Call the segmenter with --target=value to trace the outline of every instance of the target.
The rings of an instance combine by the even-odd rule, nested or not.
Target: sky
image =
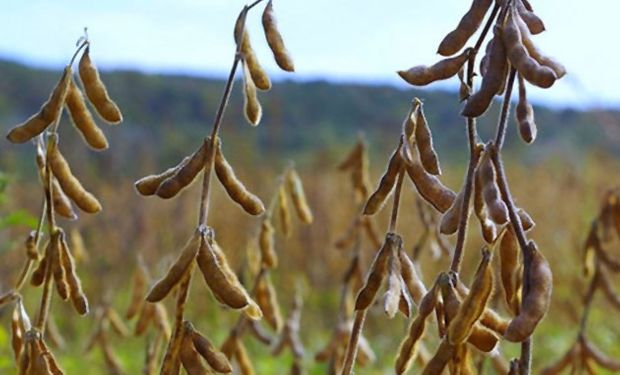
[[[0,4],[0,57],[39,67],[59,68],[68,62],[75,48],[75,43],[87,25],[91,43],[91,56],[101,69],[133,69],[151,73],[176,73],[203,76],[225,76],[232,61],[234,50],[232,30],[236,17],[245,0],[3,0]],[[352,0],[273,0],[280,30],[295,62],[296,74],[279,72],[266,45],[260,22],[261,6],[248,17],[248,26],[253,46],[266,69],[276,78],[301,80],[324,79],[339,82],[358,82],[408,87],[394,72],[421,64],[432,64],[438,60],[437,47],[444,35],[454,28],[470,5],[470,1],[456,0],[427,1],[410,0],[356,1]],[[532,0],[535,11],[545,22],[547,31],[535,37],[536,44],[547,54],[556,58],[567,67],[569,74],[547,91],[528,87],[528,94],[533,101],[559,107],[620,107],[620,49],[616,47],[620,0],[597,0],[590,2],[578,0]],[[431,85],[429,89],[457,87],[457,78]]]

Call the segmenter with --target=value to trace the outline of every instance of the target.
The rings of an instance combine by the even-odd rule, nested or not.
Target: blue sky
[[[245,2],[237,0],[4,0],[0,5],[0,57],[9,58],[37,66],[62,67],[73,53],[74,45],[84,26],[88,26],[92,45],[91,51],[93,58],[102,69],[130,68],[148,72],[171,72],[198,75],[224,75],[230,65],[233,51],[232,28],[238,12]],[[274,0],[274,6],[284,38],[294,58],[297,71],[294,75],[278,72],[264,41],[260,25],[260,11],[250,15],[248,24],[254,45],[267,70],[280,77],[299,79],[325,78],[331,80],[387,83],[405,87],[394,71],[423,63],[434,63],[439,57],[434,53],[442,37],[453,28],[469,6],[469,1],[457,0],[428,1],[412,0],[359,1],[349,0]],[[620,72],[616,67],[620,58],[620,50],[614,45],[618,32],[617,16],[620,12],[620,0],[601,0],[589,2],[574,0],[532,0],[535,10],[545,22],[548,30],[534,39],[540,48],[566,65],[569,74],[549,90],[529,89],[533,100],[557,106],[591,106],[620,107]],[[429,86],[433,88],[456,86],[454,80]]]

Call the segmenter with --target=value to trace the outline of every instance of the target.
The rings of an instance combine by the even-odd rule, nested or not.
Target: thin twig
[[[402,191],[402,186],[405,174],[405,169],[404,165],[402,165],[398,174],[398,178],[396,184],[394,192],[393,203],[388,231],[393,233],[396,231],[396,227],[399,209],[401,193]]]
[[[343,367],[342,375],[350,375],[352,372],[353,364],[356,357],[358,348],[358,344],[362,329],[364,324],[367,311],[365,308],[361,310],[357,310],[356,313],[349,342],[348,343],[347,350]]]

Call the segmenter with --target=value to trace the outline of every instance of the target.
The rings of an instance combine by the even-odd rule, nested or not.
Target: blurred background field
[[[325,345],[335,322],[342,275],[348,263],[348,253],[336,249],[333,242],[345,231],[356,213],[348,190],[348,179],[334,168],[363,132],[370,146],[372,185],[378,180],[412,98],[418,95],[423,101],[444,171],[441,181],[458,191],[466,168],[465,132],[455,92],[403,90],[386,85],[338,84],[321,81],[296,82],[279,81],[268,94],[262,95],[265,117],[258,130],[244,124],[240,92],[236,89],[223,129],[224,148],[238,175],[265,201],[274,193],[277,175],[293,159],[304,182],[316,221],[309,227],[297,227],[291,239],[278,238],[277,247],[282,263],[273,276],[282,306],[286,312],[291,304],[295,282],[301,281],[305,301],[300,332],[308,353],[304,363],[310,374],[325,373],[325,367],[312,361],[313,354]],[[102,155],[85,148],[67,120],[61,126],[63,151],[88,189],[100,197],[105,210],[94,218],[84,213],[77,223],[61,222],[67,231],[76,228],[83,236],[89,258],[77,267],[92,306],[98,306],[107,295],[116,309],[123,313],[128,304],[130,279],[139,253],[144,257],[153,277],[161,276],[193,228],[197,212],[198,183],[173,201],[139,197],[132,187],[136,179],[174,165],[208,133],[223,84],[220,80],[175,75],[147,75],[129,70],[103,74],[109,90],[124,111],[124,124],[104,129],[110,140],[110,150]],[[539,369],[563,354],[575,338],[586,284],[581,271],[581,248],[605,190],[617,185],[620,168],[620,111],[553,109],[542,106],[535,109],[540,135],[533,147],[519,141],[511,118],[506,150],[508,178],[518,205],[526,209],[538,224],[531,234],[551,263],[554,274],[554,290],[552,308],[534,338],[534,363]],[[0,147],[1,194],[0,209],[0,283],[3,291],[12,283],[24,259],[22,241],[35,223],[42,197],[35,174],[32,145],[13,146],[2,140]],[[0,122],[3,130],[27,117],[44,100],[60,72],[36,69],[9,61],[0,61]],[[105,374],[102,359],[97,351],[83,356],[83,348],[92,329],[93,316],[78,318],[67,304],[55,300],[51,311],[66,340],[66,348],[54,350],[69,375],[88,369],[89,374]],[[218,238],[237,270],[244,266],[248,242],[256,239],[259,221],[242,214],[219,187],[214,191],[213,221]],[[407,322],[400,315],[389,321],[378,308],[371,312],[366,333],[378,357],[378,362],[356,372],[360,374],[391,373],[395,351],[405,333]],[[188,315],[199,328],[219,344],[237,319],[237,313],[221,309],[203,285],[202,278],[195,278]],[[595,301],[589,325],[589,336],[609,354],[620,357],[620,326],[618,316],[600,296]],[[398,231],[403,235],[407,249],[411,249],[422,234],[412,187],[407,181]],[[144,338],[113,338],[113,345],[129,374],[139,373],[145,350]],[[258,375],[287,373],[291,358],[268,356],[268,350],[248,336],[247,340]],[[0,374],[14,372],[10,340],[10,308],[0,309]],[[470,280],[482,243],[477,224],[471,225],[465,258],[463,278]],[[450,263],[448,257],[433,258],[430,249],[424,249],[420,263],[426,284]],[[483,140],[490,135],[497,116],[497,105],[479,123]],[[26,308],[35,310],[40,291],[26,287]],[[507,359],[518,352],[517,345],[501,345]],[[382,212],[377,221],[382,230],[387,227],[387,212]],[[364,244],[365,265],[376,249]],[[431,350],[435,344],[433,337],[426,342]],[[500,297],[494,302],[504,312]]]

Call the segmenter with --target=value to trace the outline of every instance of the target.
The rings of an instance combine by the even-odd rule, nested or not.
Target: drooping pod
[[[210,140],[205,139],[197,150],[191,155],[189,160],[185,163],[182,162],[179,169],[173,174],[162,182],[157,188],[156,193],[160,198],[168,199],[175,196],[184,188],[190,184],[204,167],[208,152]]]
[[[414,163],[406,165],[406,170],[408,175],[419,193],[423,198],[440,212],[444,213],[451,207],[456,198],[456,194],[442,183],[437,177],[427,172],[415,158]]]
[[[464,200],[464,186],[456,195],[450,207],[446,210],[441,218],[439,226],[440,233],[445,234],[451,234],[455,233],[458,229],[458,225],[460,218],[461,213]],[[469,206],[466,208],[469,210]]]
[[[263,315],[268,324],[277,332],[279,332],[282,325],[282,318],[275,289],[268,274],[260,278],[256,288],[255,295],[256,302],[263,312]]]
[[[29,316],[27,314],[22,302],[21,298],[18,298],[13,311],[11,321],[11,343],[15,360],[19,360],[25,348],[25,335],[31,328],[31,324]]]
[[[275,230],[269,219],[265,218],[261,224],[261,228],[259,234],[259,246],[261,253],[261,263],[264,267],[269,268],[273,268],[277,267],[278,261],[277,253],[276,253],[274,245],[274,240]]]
[[[273,53],[276,62],[281,69],[288,72],[294,72],[294,65],[292,59],[285,46],[281,35],[277,27],[272,1],[270,0],[264,10],[262,17],[262,24],[268,44]]]
[[[457,56],[444,59],[431,66],[422,65],[413,67],[405,71],[398,71],[399,76],[411,85],[418,86],[424,86],[438,80],[443,80],[451,77],[457,74],[460,69],[467,61],[471,52],[470,47]]]
[[[69,198],[62,190],[56,178],[52,174],[51,178],[52,188],[52,201],[54,210],[57,214],[69,220],[73,220],[77,219],[77,215]],[[45,154],[43,150],[41,142],[37,142],[36,147],[36,163],[38,167],[39,177],[42,184],[46,185],[46,174],[45,167],[46,163],[45,158]]]
[[[256,126],[259,124],[262,117],[262,108],[257,95],[257,88],[253,80],[248,67],[244,61],[243,66],[244,97],[244,114],[246,119],[251,125]]]
[[[171,177],[175,175],[179,169],[183,167],[190,159],[189,155],[183,159],[179,164],[175,166],[170,168],[159,174],[150,175],[142,178],[135,182],[134,186],[141,195],[146,196],[154,195],[157,191],[162,182]]]
[[[45,246],[45,250],[43,258],[39,262],[37,266],[33,271],[31,277],[30,284],[33,286],[39,286],[43,283],[47,267],[48,267],[48,262],[51,262],[51,257],[52,251],[50,248],[52,244],[49,240]]]
[[[23,123],[16,126],[9,131],[6,138],[13,143],[23,143],[31,139],[40,134],[60,116],[67,93],[72,73],[71,66],[66,66],[61,77],[61,78],[54,88],[47,101],[42,106],[38,112]]]
[[[86,105],[83,95],[72,78],[71,78],[66,98],[65,104],[75,127],[80,133],[85,142],[91,147],[96,150],[104,150],[108,148],[108,142],[102,130],[98,127]]]
[[[533,12],[531,8],[526,7],[522,0],[516,0],[515,3],[516,9],[519,16],[524,22],[527,26],[531,34],[535,35],[541,33],[546,30],[543,21]]]
[[[123,120],[122,113],[114,101],[110,98],[104,85],[100,78],[98,70],[90,58],[89,51],[89,47],[87,47],[82,56],[79,62],[79,73],[85,93],[89,100],[93,105],[102,119],[112,124],[118,124]]]
[[[523,141],[529,144],[535,140],[537,133],[537,127],[534,118],[534,113],[532,105],[528,101],[527,99],[524,80],[521,74],[518,75],[519,91],[519,98],[515,112],[519,133]]]
[[[456,53],[463,48],[468,39],[473,35],[480,26],[483,20],[485,15],[493,2],[493,0],[473,0],[470,8],[467,12],[461,19],[457,27],[452,31],[446,35],[440,44],[438,49],[438,53],[443,56],[450,56]]]
[[[392,191],[399,173],[400,173],[403,162],[400,150],[400,144],[391,156],[386,169],[381,179],[377,188],[368,199],[364,207],[363,214],[366,215],[372,215],[379,211]]]
[[[421,163],[426,171],[433,175],[441,175],[441,169],[439,164],[438,157],[434,149],[431,131],[423,111],[423,104],[420,102],[416,107],[413,116],[415,119],[415,140]]]
[[[491,254],[488,250],[483,250],[482,255],[482,259],[476,272],[470,293],[464,299],[456,315],[448,328],[447,338],[450,343],[454,345],[463,343],[467,338],[473,329],[474,325],[481,316],[485,309],[493,287],[493,272],[490,266]]]
[[[497,185],[496,178],[496,171],[491,156],[493,145],[487,145],[478,165],[475,178],[479,180],[479,183],[482,188],[482,196],[490,217],[497,225],[502,225],[508,222],[508,210],[506,205],[501,198],[501,194]]]
[[[225,355],[221,352],[205,337],[198,332],[191,323],[186,321],[184,322],[185,334],[188,339],[196,350],[207,362],[211,368],[220,373],[228,373],[232,372],[232,367]]]
[[[52,276],[59,296],[62,300],[66,301],[69,297],[69,287],[67,281],[67,275],[63,266],[63,261],[62,259],[63,255],[61,248],[61,235],[65,236],[63,230],[58,228],[51,236],[50,242],[51,244],[50,248],[51,252],[50,256]]]
[[[474,177],[473,194],[473,201],[474,211],[479,222],[483,238],[486,243],[490,244],[494,243],[497,236],[497,227],[495,224],[488,216],[487,210],[485,206],[482,192],[483,190],[479,179]]]
[[[387,288],[384,297],[384,310],[386,314],[390,319],[394,317],[399,309],[399,305],[401,301],[403,283],[401,283],[402,276],[401,275],[401,267],[399,258],[393,253],[391,257],[388,259],[387,274]],[[404,306],[405,311],[409,309]]]
[[[52,137],[48,143],[47,160],[53,174],[57,179],[62,189],[73,202],[83,211],[89,213],[96,213],[100,211],[102,207],[98,200],[92,194],[85,190],[77,178],[73,175],[69,166],[58,148],[56,137]]]
[[[395,370],[396,374],[401,374],[406,373],[416,355],[417,348],[421,337],[424,333],[427,319],[430,314],[435,310],[435,308],[440,290],[436,281],[432,288],[427,293],[420,302],[418,307],[418,311],[416,316],[411,323],[409,328],[407,337],[403,341],[400,346],[399,352],[396,359],[395,366]]]
[[[287,201],[285,186],[280,186],[278,193],[278,201],[277,208],[279,220],[279,227],[283,235],[288,238],[291,234],[291,229],[292,225],[291,220],[291,215]]]
[[[405,251],[399,251],[398,255],[400,259],[401,269],[401,274],[404,281],[407,287],[409,293],[413,299],[415,303],[419,305],[424,297],[427,293],[427,290],[425,286],[417,272],[413,263]]]
[[[64,232],[60,231],[60,250],[62,254],[61,261],[62,259],[62,265],[65,271],[70,297],[75,310],[81,315],[86,315],[89,310],[89,306],[87,298],[83,291],[79,277],[77,275],[75,268],[75,262],[67,244]]]
[[[269,90],[271,87],[271,83],[269,77],[260,64],[252,47],[249,37],[249,33],[245,29],[241,44],[241,51],[243,58],[244,66],[247,67],[249,73],[256,87],[261,90]]]
[[[295,169],[290,169],[287,174],[286,179],[286,185],[290,194],[295,210],[300,221],[304,224],[311,224],[313,221],[313,215],[306,198],[301,179]]]
[[[230,198],[242,207],[244,211],[251,215],[260,215],[266,210],[261,200],[255,195],[248,191],[241,181],[237,177],[232,167],[225,158],[221,149],[221,143],[218,142],[215,158],[215,171],[218,179],[224,187]]]
[[[509,324],[504,334],[504,338],[513,342],[520,342],[528,338],[545,315],[549,307],[552,289],[552,274],[549,264],[533,242],[529,242],[527,250],[531,252],[531,261],[525,283],[529,285],[523,296],[523,300],[520,312]]]
[[[504,233],[500,242],[499,248],[500,262],[500,269],[501,283],[504,293],[506,302],[510,310],[515,314],[519,311],[519,302],[517,294],[517,274],[520,270],[519,257],[519,250],[515,235],[512,228],[509,227]]]
[[[551,57],[544,55],[533,42],[531,33],[523,18],[518,16],[515,20],[520,31],[523,44],[530,56],[540,64],[548,67],[552,69],[558,79],[562,78],[566,73],[566,68],[562,64]]]
[[[153,285],[147,295],[146,300],[150,302],[158,302],[167,296],[170,292],[181,280],[196,257],[200,246],[201,236],[199,230],[196,230],[186,244],[175,261],[171,266],[165,276]]]
[[[490,51],[484,56],[487,60],[487,67],[482,79],[482,82],[479,90],[469,97],[461,113],[465,117],[478,117],[485,113],[490,106],[493,99],[502,89],[502,84],[508,72],[507,52],[501,37],[501,32],[496,28],[494,31],[494,36],[489,43]]]
[[[144,295],[145,295],[148,282],[148,274],[142,258],[138,258],[138,264],[134,272],[132,279],[132,286],[130,302],[125,317],[128,319],[132,319],[138,312],[143,302]]]
[[[506,49],[507,56],[511,65],[517,69],[520,74],[529,82],[541,88],[548,88],[552,86],[557,78],[553,70],[546,66],[541,65],[529,55],[523,43],[520,31],[515,20],[518,16],[512,8],[509,12],[501,33]]]
[[[370,268],[365,284],[359,292],[356,299],[355,306],[355,310],[363,310],[367,308],[371,305],[375,298],[376,294],[387,274],[388,269],[388,265],[390,258],[395,257],[399,248],[402,247],[402,238],[398,235],[394,233],[387,233],[382,247],[377,253]]]

